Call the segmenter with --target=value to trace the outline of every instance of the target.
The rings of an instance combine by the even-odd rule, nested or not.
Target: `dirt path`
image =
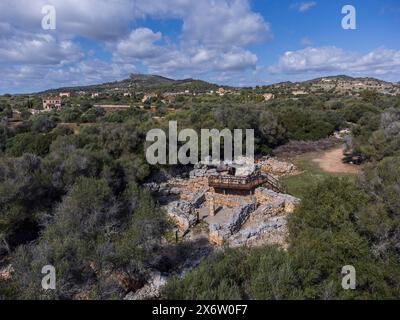
[[[331,173],[343,173],[356,174],[360,172],[361,166],[346,164],[342,162],[343,155],[343,151],[342,147],[340,147],[335,149],[326,151],[321,155],[317,158],[313,159],[314,162],[318,163],[321,169],[326,172]]]

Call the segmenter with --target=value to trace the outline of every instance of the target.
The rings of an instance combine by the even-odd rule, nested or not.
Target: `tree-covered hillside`
[[[272,247],[247,250],[229,250],[209,257],[182,279],[172,278],[164,290],[164,298],[191,299],[224,299],[229,298],[256,299],[399,298],[399,217],[400,163],[399,98],[367,93],[360,97],[337,97],[333,94],[304,96],[294,99],[283,94],[266,103],[257,91],[244,89],[239,94],[222,96],[204,95],[175,97],[172,103],[176,112],[166,113],[167,105],[158,100],[156,115],[147,108],[132,107],[122,111],[106,112],[85,98],[64,104],[61,109],[35,115],[21,113],[17,122],[11,104],[21,97],[3,96],[0,102],[0,267],[11,264],[14,270],[11,279],[0,281],[0,298],[11,299],[121,299],[128,292],[138,289],[148,280],[150,269],[172,271],[192,249],[166,245],[170,226],[163,212],[142,184],[158,170],[171,170],[175,168],[149,166],[145,159],[145,138],[148,130],[158,127],[167,129],[169,120],[177,120],[180,128],[255,129],[256,153],[260,155],[272,154],[275,148],[295,140],[317,140],[330,136],[337,130],[350,129],[354,135],[348,146],[363,158],[366,166],[356,183],[342,179],[326,179],[312,188],[290,220],[290,245],[287,251]],[[46,292],[39,289],[42,265],[55,265],[60,285],[56,291]],[[357,269],[358,289],[354,291],[342,291],[340,285],[340,267],[353,264]],[[29,109],[28,100],[20,106],[22,111]]]

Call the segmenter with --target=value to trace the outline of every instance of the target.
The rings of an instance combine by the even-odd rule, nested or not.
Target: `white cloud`
[[[343,73],[357,75],[365,75],[378,76],[395,74],[400,72],[400,51],[383,48],[379,48],[365,54],[354,52],[350,52],[333,46],[315,48],[311,47],[296,51],[289,51],[283,54],[276,65],[269,68],[270,73],[300,74],[309,73]]]
[[[314,1],[306,1],[308,2],[295,3],[291,5],[291,9],[295,9],[300,12],[305,12],[316,6],[318,4]]]
[[[152,72],[161,72],[168,75],[175,70],[185,72],[192,70],[192,74],[200,74],[217,70],[243,70],[256,67],[257,57],[245,47],[260,42],[269,40],[273,36],[269,25],[261,15],[252,11],[247,0],[204,0],[200,1],[182,0],[158,1],[156,5],[153,1],[137,0],[137,10],[143,17],[152,16],[163,18],[174,18],[183,20],[182,33],[178,42],[169,45],[161,46],[152,50],[161,53],[156,57],[149,57],[143,61]],[[120,57],[121,51],[117,50],[116,55]]]
[[[160,41],[163,35],[159,32],[156,33],[151,30],[147,28],[138,28],[132,32],[128,38],[121,41],[117,44],[116,50],[121,57],[125,57],[139,59],[144,59],[153,58],[158,55],[162,54],[160,46],[155,45],[155,42]]]
[[[0,20],[9,23],[14,29],[34,33],[43,31],[41,28],[41,22],[43,18],[42,9],[44,5],[53,5],[56,10],[57,31],[53,32],[60,36],[67,36],[72,37],[77,35],[104,41],[109,41],[117,37],[123,36],[129,32],[129,22],[136,17],[135,13],[134,2],[127,0],[110,1],[102,0],[65,0],[61,1],[57,0],[2,0],[0,3]]]
[[[247,0],[203,0],[199,1],[185,0],[170,0],[166,1],[152,0],[112,0],[65,0],[61,1],[53,0],[1,0],[0,5],[0,21],[10,24],[14,28],[32,32],[40,31],[42,16],[41,10],[44,5],[54,5],[57,15],[57,34],[74,36],[78,35],[106,41],[113,41],[124,37],[128,34],[132,21],[140,21],[141,18],[152,17],[163,19],[178,19],[183,21],[183,37],[212,45],[218,45],[231,44],[233,40],[238,45],[246,45],[271,37],[270,28],[261,15],[252,11]]]
[[[128,38],[123,40],[117,44],[117,48],[114,54],[114,61],[129,61],[133,63],[142,63],[148,68],[149,72],[169,76],[176,74],[188,73],[194,75],[199,75],[215,71],[240,71],[248,69],[254,69],[258,60],[257,56],[249,51],[239,47],[233,46],[228,46],[222,49],[210,48],[203,46],[186,47],[184,43],[177,44],[157,45],[156,42],[162,41],[162,36],[160,32],[155,33],[149,29],[135,29]]]
[[[252,11],[247,0],[204,0],[198,1],[186,0],[153,1],[143,0],[137,0],[136,5],[138,15],[145,16],[153,16],[163,18],[175,18],[183,20],[183,37],[189,40],[198,41],[207,45],[213,46],[217,46],[235,43],[240,46],[246,45],[270,38],[272,34],[268,23],[266,23],[261,15]]]
[[[197,65],[200,64],[206,63],[214,58],[215,55],[211,52],[203,48],[201,48],[193,55],[192,60],[192,62]]]
[[[4,36],[0,36],[0,60],[9,63],[19,63],[49,65],[60,65],[73,62],[78,61],[83,57],[83,54],[79,47],[71,41],[65,40],[58,40],[54,37],[48,34],[41,33],[37,34],[29,34],[18,32],[10,37]]]
[[[229,52],[223,55],[218,68],[222,70],[241,70],[251,68],[255,68],[258,59],[256,55],[248,51],[237,50],[239,51]]]
[[[63,85],[69,79],[72,83],[85,82],[86,78],[97,79],[101,82],[108,80],[107,73],[95,72],[95,67],[89,68],[87,59],[97,56],[91,47],[85,55],[76,38],[88,38],[94,40],[97,46],[109,52],[112,56],[112,61],[103,62],[102,68],[115,75],[124,73],[114,69],[126,64],[146,66],[148,72],[174,76],[182,74],[193,76],[216,72],[238,72],[257,67],[257,56],[249,50],[249,46],[272,38],[271,28],[260,14],[252,11],[248,0],[171,0],[167,1],[151,0],[62,0],[1,0],[0,5],[0,68],[15,86],[23,87],[23,77],[30,79],[48,77],[40,84],[50,83],[53,74],[55,81],[64,76]],[[166,21],[171,19],[181,21],[182,27],[179,34],[171,39],[160,32],[139,26],[143,20],[148,18]],[[42,10],[43,5],[55,5],[57,17],[57,29],[53,31],[41,30]],[[104,80],[97,77],[103,74]],[[132,25],[138,26],[132,31]]]
[[[36,65],[29,66],[25,65],[18,65],[8,66],[0,65],[0,73],[3,75],[0,78],[0,86],[3,92],[12,92],[17,88],[21,88],[18,92],[28,92],[39,91],[50,88],[54,88],[66,86],[71,86],[95,84],[111,81],[119,80],[128,76],[129,74],[137,71],[133,65],[129,64],[121,64],[109,63],[99,60],[84,60],[72,65],[61,67],[51,67]]]

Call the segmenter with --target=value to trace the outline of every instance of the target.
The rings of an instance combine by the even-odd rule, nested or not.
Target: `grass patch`
[[[323,171],[317,163],[312,160],[318,158],[321,153],[314,152],[298,156],[290,160],[297,166],[297,167],[301,174],[294,176],[285,177],[281,180],[288,193],[301,199],[307,193],[311,186],[317,183],[322,181],[328,177],[349,177],[355,181],[357,176],[356,174],[344,173],[330,173]]]

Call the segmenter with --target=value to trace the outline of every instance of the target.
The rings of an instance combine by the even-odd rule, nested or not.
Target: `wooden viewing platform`
[[[233,190],[254,191],[256,188],[264,185],[270,189],[276,192],[282,193],[284,191],[280,185],[279,181],[272,176],[268,174],[260,174],[256,176],[240,177],[227,175],[213,176],[209,177],[208,182],[210,187],[212,187],[215,189],[229,190]]]

